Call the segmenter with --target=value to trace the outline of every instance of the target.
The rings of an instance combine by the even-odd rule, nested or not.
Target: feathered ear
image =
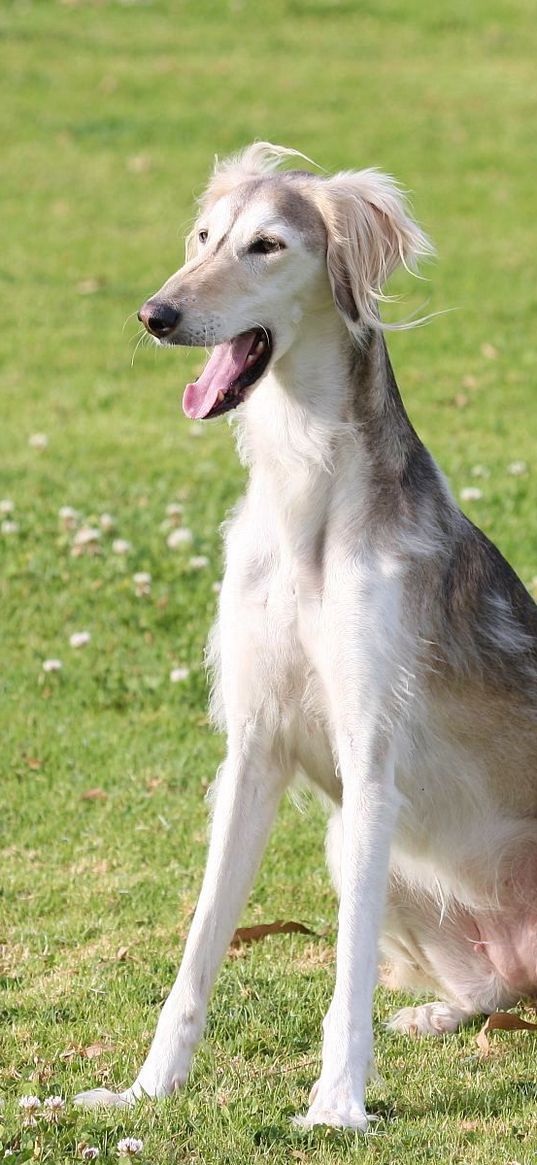
[[[315,200],[323,218],[327,232],[327,268],[336,306],[351,324],[363,322],[375,327],[380,327],[377,303],[384,298],[382,288],[400,262],[410,271],[415,271],[419,259],[434,253],[434,248],[420,228],[409,216],[403,194],[393,179],[373,168],[356,172],[344,172],[316,185]]]

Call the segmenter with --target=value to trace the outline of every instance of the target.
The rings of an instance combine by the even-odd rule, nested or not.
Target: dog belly
[[[537,989],[537,910],[529,908],[525,913],[516,902],[510,908],[507,903],[502,914],[491,914],[475,918],[480,937],[474,947],[486,954],[493,968],[511,990],[518,995],[534,994]],[[535,892],[537,897],[537,886]]]
[[[503,869],[501,883],[498,887],[499,909],[478,913],[476,919],[479,935],[479,943],[494,968],[510,988],[518,994],[535,993],[537,989],[537,850],[533,848],[525,853],[517,854],[512,863]]]

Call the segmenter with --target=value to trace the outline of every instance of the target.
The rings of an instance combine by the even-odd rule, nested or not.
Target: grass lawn
[[[397,175],[414,193],[415,212],[438,246],[440,260],[425,283],[396,282],[408,297],[391,312],[444,311],[429,327],[394,336],[389,347],[413,421],[447,473],[456,492],[475,485],[483,494],[465,507],[508,556],[529,586],[537,574],[537,524],[535,517],[537,222],[535,214],[537,25],[532,0],[481,0],[425,5],[415,0],[145,1],[5,0],[0,11],[2,168],[1,495],[15,504],[0,520],[19,526],[0,535],[1,759],[3,786],[0,865],[1,1063],[0,1153],[57,1164],[78,1159],[81,1144],[98,1145],[102,1162],[115,1160],[122,1135],[142,1137],[144,1165],[274,1162],[529,1165],[537,1159],[534,1036],[496,1034],[488,1060],[477,1054],[476,1028],[440,1042],[414,1042],[386,1034],[382,1022],[406,997],[379,991],[375,1007],[380,1081],[372,1086],[368,1104],[381,1118],[369,1138],[320,1130],[304,1136],[290,1125],[319,1069],[320,1024],[333,983],[336,906],[323,863],[323,814],[315,802],[298,822],[294,806],[285,803],[244,920],[302,919],[321,937],[280,936],[248,948],[226,961],[213,996],[208,1028],[186,1091],[161,1105],[144,1104],[128,1115],[67,1112],[57,1129],[45,1122],[22,1132],[17,1100],[24,1094],[72,1096],[81,1086],[129,1084],[144,1055],[161,1002],[171,984],[199,887],[205,852],[206,814],[203,798],[224,749],[207,725],[203,646],[214,613],[221,560],[218,527],[243,483],[226,424],[191,425],[180,414],[181,390],[199,365],[199,353],[134,349],[138,327],[133,311],[182,260],[182,239],[214,153],[224,154],[257,137],[297,146],[329,169],[376,164]],[[77,523],[98,527],[102,513],[113,515],[114,530],[101,530],[98,554],[71,554],[75,531],[63,528],[57,512],[66,505],[78,511]],[[166,508],[179,502],[193,542],[169,550]],[[150,595],[137,596],[133,574],[151,573]],[[68,637],[82,630],[92,634],[86,647],[72,648]],[[58,672],[43,672],[43,660],[62,661]],[[49,438],[45,449],[28,442],[40,432]],[[131,544],[127,554],[114,552],[118,537]],[[179,667],[189,673],[175,684],[169,674]]]

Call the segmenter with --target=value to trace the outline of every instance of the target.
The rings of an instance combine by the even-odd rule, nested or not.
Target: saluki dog
[[[446,1034],[478,1013],[510,1006],[537,986],[537,606],[497,549],[458,508],[441,473],[407,417],[392,370],[379,313],[383,286],[399,263],[411,269],[432,247],[415,222],[395,181],[373,169],[324,176],[310,170],[280,168],[296,152],[258,142],[215,168],[187,246],[187,262],[140,308],[139,319],[162,345],[215,346],[200,378],[183,393],[184,412],[199,421],[238,409],[238,447],[249,470],[249,486],[226,530],[226,567],[209,655],[215,674],[214,711],[227,736],[227,755],[216,781],[210,842],[202,889],[175,984],[163,1008],[148,1056],[134,1084],[119,1095],[98,1089],[80,1096],[82,1104],[130,1104],[139,1096],[165,1097],[184,1084],[203,1029],[211,987],[249,893],[282,793],[299,771],[332,801],[326,856],[340,902],[334,995],[323,1024],[322,1068],[301,1124],[367,1129],[364,1093],[372,1055],[372,1002],[380,950],[392,985],[429,990],[437,1000],[402,1009],[390,1022],[397,1032]]]

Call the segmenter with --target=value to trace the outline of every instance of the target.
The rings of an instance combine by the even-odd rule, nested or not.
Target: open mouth
[[[272,351],[272,340],[270,332],[265,329],[257,328],[240,334],[230,341],[217,345],[197,381],[186,386],[183,401],[184,412],[190,419],[203,419],[216,417],[235,408],[244,401],[248,389],[258,381],[267,369]]]

